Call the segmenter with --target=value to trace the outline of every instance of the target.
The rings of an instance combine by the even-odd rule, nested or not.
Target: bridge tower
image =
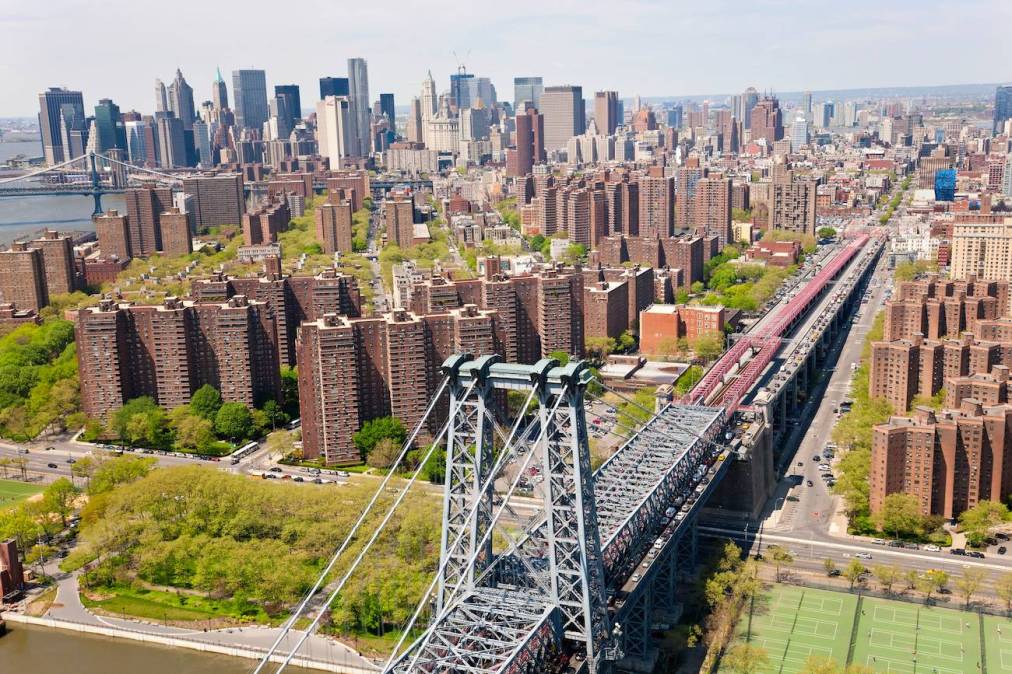
[[[88,158],[88,166],[90,182],[92,187],[92,194],[94,201],[94,205],[93,216],[100,215],[104,212],[101,203],[102,189],[99,172],[97,167],[96,154],[90,151],[87,156]]]
[[[543,603],[556,609],[563,638],[585,651],[590,673],[601,672],[611,632],[606,602],[606,582],[593,486],[587,428],[584,413],[584,392],[593,377],[587,365],[577,362],[560,368],[557,360],[544,359],[532,366],[502,363],[500,356],[472,357],[458,354],[444,362],[443,371],[449,381],[449,409],[440,575],[435,600],[437,616],[448,603],[454,586],[460,585],[465,594],[496,585],[496,573],[482,573],[497,561],[493,555],[490,536],[484,535],[492,525],[495,480],[490,479],[493,465],[494,414],[508,390],[524,392],[536,407],[536,441],[531,449],[543,475],[543,524],[534,529],[518,554],[537,548],[544,555],[535,561],[544,572],[540,588],[530,590],[543,595]],[[522,441],[534,441],[534,432],[528,432]]]

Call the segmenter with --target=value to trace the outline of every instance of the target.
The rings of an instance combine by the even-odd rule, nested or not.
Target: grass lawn
[[[0,479],[0,509],[12,507],[17,504],[35,494],[42,492],[45,487],[13,480]]]
[[[96,608],[116,615],[160,621],[196,621],[220,618],[230,618],[236,620],[250,620],[260,623],[268,623],[268,617],[260,608],[252,607],[244,614],[240,614],[230,602],[207,599],[198,595],[182,594],[156,590],[141,590],[119,586],[109,589],[101,589],[102,594],[112,595],[100,600],[89,599],[83,592],[80,599],[87,608]]]

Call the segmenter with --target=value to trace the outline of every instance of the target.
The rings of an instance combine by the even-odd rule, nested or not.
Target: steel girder
[[[482,587],[468,592],[455,600],[449,610],[426,631],[425,638],[417,641],[395,661],[387,671],[402,674],[422,672],[431,673],[481,673],[498,672],[516,674],[537,671],[548,655],[559,648],[559,612],[542,597],[534,597],[522,592]]]

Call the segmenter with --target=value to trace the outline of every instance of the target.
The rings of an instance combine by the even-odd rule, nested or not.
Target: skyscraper
[[[323,77],[319,79],[320,93],[320,99],[322,100],[329,96],[349,96],[349,79],[337,77]]]
[[[423,122],[435,116],[437,112],[438,99],[436,93],[435,83],[430,70],[422,84],[421,101],[421,113]]]
[[[809,143],[809,132],[808,121],[802,111],[798,111],[797,115],[791,126],[791,148],[793,152],[796,152]]]
[[[469,85],[474,78],[473,74],[462,71],[450,75],[450,93],[458,109],[463,109],[471,107],[471,97],[472,87]]]
[[[390,125],[390,129],[396,134],[396,118],[394,94],[390,93],[381,93],[379,98],[380,106],[380,112],[387,117]]]
[[[750,112],[751,141],[756,141],[762,137],[770,147],[774,142],[783,138],[783,131],[781,110],[777,99],[770,97],[757,102]]]
[[[514,109],[516,113],[522,112],[522,106],[525,101],[530,102],[535,108],[539,108],[541,104],[541,97],[544,90],[543,77],[514,77]]]
[[[541,96],[542,104],[541,112],[544,116],[545,138],[544,144],[546,151],[551,151],[566,147],[568,140],[574,136],[583,134],[585,130],[585,114],[582,87],[569,85],[547,87]]]
[[[71,157],[64,152],[63,139],[64,135],[61,123],[61,106],[70,105],[80,110],[80,118],[84,117],[83,99],[82,92],[53,87],[44,92],[39,94],[40,108],[40,126],[45,159],[48,165],[52,165],[65,161]]]
[[[168,97],[165,85],[160,79],[156,79],[155,84],[155,96],[156,100],[155,105],[155,113],[161,113],[168,112],[169,108]]]
[[[169,108],[182,123],[184,130],[191,130],[195,116],[195,111],[192,88],[188,84],[178,68],[175,77],[168,89],[168,98]]]
[[[759,100],[758,91],[753,87],[748,87],[742,95],[742,115],[735,115],[738,119],[742,120],[745,127],[751,129],[751,116],[752,110]]]
[[[235,101],[235,121],[237,126],[243,129],[254,130],[258,135],[262,133],[263,124],[267,121],[269,115],[267,95],[265,70],[236,70],[232,72],[233,84],[233,94]]]
[[[188,165],[187,159],[185,134],[182,122],[171,113],[167,113],[157,118],[157,132],[159,153],[158,157],[159,165],[164,168],[183,167]]]
[[[127,146],[125,128],[121,118],[119,107],[109,99],[101,99],[95,107],[95,123],[97,135],[96,146],[98,152],[104,153],[112,149],[118,149],[126,152]]]
[[[1012,85],[1006,85],[996,87],[994,112],[993,133],[1000,133],[1005,121],[1012,118]]]
[[[595,104],[594,117],[599,133],[606,135],[612,135],[617,127],[623,122],[619,119],[618,98],[618,92],[614,91],[601,91],[595,93]]]
[[[349,98],[353,120],[352,130],[354,131],[356,154],[360,156],[365,156],[369,154],[371,149],[370,136],[370,101],[366,60],[362,58],[349,58],[348,64]]]
[[[511,167],[507,161],[507,174],[520,177],[525,176],[530,173],[534,164],[545,162],[544,135],[544,117],[534,108],[529,108],[525,111],[517,114],[515,118],[516,152],[515,164]]]
[[[216,78],[212,85],[212,102],[215,110],[220,110],[228,108],[228,99],[227,86],[222,76],[219,67],[216,72]]]
[[[302,119],[300,91],[299,86],[295,84],[277,85],[274,88],[275,98],[284,101],[284,106],[287,113],[287,127],[290,129],[294,128],[296,121]]]
[[[421,101],[417,96],[411,100],[407,122],[407,127],[405,133],[406,139],[411,142],[419,143],[423,142],[422,113]]]
[[[354,140],[352,134],[352,109],[348,98],[343,96],[329,96],[316,103],[318,145],[320,154],[329,159],[331,169],[341,168],[343,157],[352,155],[351,147]]]

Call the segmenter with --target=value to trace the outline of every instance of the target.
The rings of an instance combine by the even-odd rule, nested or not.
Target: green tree
[[[238,402],[228,402],[221,405],[215,416],[214,423],[215,432],[220,436],[227,438],[235,442],[239,442],[252,436],[254,429],[253,416],[245,404]]]
[[[835,561],[831,557],[826,557],[823,561],[823,566],[827,576],[833,574],[833,572],[837,570],[837,566]]]
[[[159,446],[161,432],[164,427],[165,413],[155,402],[152,397],[145,396],[131,399],[112,415],[110,419],[110,431],[124,444],[134,445],[147,442],[154,446]]]
[[[617,349],[617,343],[615,339],[607,337],[588,337],[585,341],[585,347],[589,357],[598,361],[602,361]]]
[[[1012,572],[1006,572],[999,576],[995,584],[995,590],[996,596],[1004,602],[1006,607],[1006,613],[1012,612]]]
[[[29,565],[37,564],[37,575],[42,578],[45,575],[44,568],[46,562],[56,554],[56,548],[50,545],[42,543],[38,543],[29,548],[25,554],[25,563]]]
[[[618,348],[625,352],[629,352],[635,348],[637,343],[635,336],[631,334],[627,329],[620,336],[618,340]]]
[[[986,574],[983,570],[971,568],[963,569],[963,574],[955,580],[955,585],[964,602],[964,607],[968,609],[973,598],[981,587],[985,580]]]
[[[880,564],[876,564],[871,569],[872,573],[884,592],[891,594],[894,585],[902,576],[902,570],[895,566]]]
[[[570,360],[570,355],[566,352],[557,350],[549,353],[548,357],[559,361],[560,366],[567,366]]]
[[[544,245],[546,240],[544,236],[540,234],[538,234],[531,237],[529,241],[529,247],[531,251],[540,251]]]
[[[298,373],[296,368],[286,366],[282,366],[281,371],[281,381],[283,408],[290,418],[299,417]]]
[[[833,227],[825,226],[817,229],[817,234],[819,238],[832,238],[837,235],[837,231]]]
[[[1009,519],[1009,509],[1004,503],[984,500],[979,502],[973,507],[965,511],[959,515],[959,521],[971,545],[980,546],[990,536],[997,525]]]
[[[675,387],[676,393],[683,395],[687,394],[703,376],[703,368],[698,365],[692,365],[682,374],[676,382]]]
[[[691,284],[690,289],[692,294],[699,294],[705,291],[705,285],[700,281],[696,281]]]
[[[276,430],[278,426],[282,426],[289,421],[289,417],[280,404],[276,400],[270,399],[264,403],[262,410],[270,424],[272,430]]]
[[[208,420],[214,420],[223,403],[222,397],[219,391],[209,384],[205,384],[198,389],[193,393],[189,406],[193,413]]]
[[[395,417],[388,416],[374,419],[367,421],[358,432],[354,434],[352,439],[363,460],[367,459],[369,454],[380,441],[386,438],[392,440],[397,447],[402,447],[407,437],[407,432],[402,422]]]
[[[430,483],[437,484],[442,484],[445,482],[446,460],[446,453],[437,448],[429,458],[425,465],[424,470],[425,477]]]
[[[775,578],[778,583],[782,578],[782,568],[789,567],[794,563],[794,558],[790,551],[778,545],[772,545],[767,548],[766,555],[775,568]]]
[[[388,468],[392,466],[399,455],[401,448],[401,444],[395,443],[393,439],[389,437],[384,437],[378,441],[369,453],[367,457],[367,464],[372,467],[377,468]]]
[[[748,643],[740,643],[731,647],[721,660],[721,669],[737,674],[757,674],[765,670],[770,665],[770,659],[766,648]]]
[[[836,661],[829,657],[816,655],[810,655],[806,660],[798,674],[840,674],[840,666]]]
[[[850,561],[844,569],[843,576],[850,582],[850,590],[852,591],[854,586],[862,577],[866,570],[863,564],[858,559],[851,559]]]
[[[176,442],[180,447],[201,452],[205,452],[210,449],[215,440],[214,431],[214,425],[211,420],[201,416],[185,415],[175,424]]]
[[[693,350],[697,356],[704,361],[708,362],[714,360],[723,352],[723,334],[718,332],[700,334],[691,344]]]
[[[918,535],[923,531],[924,520],[917,497],[911,494],[897,492],[886,496],[882,508],[876,515],[876,521],[882,531],[891,533],[896,538],[912,535]]]
[[[73,512],[73,503],[79,492],[67,478],[60,477],[48,486],[43,492],[42,505],[45,512],[57,516],[60,520],[62,527],[66,529],[68,516]]]
[[[71,473],[72,477],[81,478],[85,480],[89,485],[91,478],[98,466],[97,462],[93,457],[86,455],[77,460],[71,467]]]
[[[154,458],[125,455],[101,462],[95,470],[88,485],[88,495],[95,496],[109,492],[119,485],[132,482],[145,476],[152,470],[156,462]]]

